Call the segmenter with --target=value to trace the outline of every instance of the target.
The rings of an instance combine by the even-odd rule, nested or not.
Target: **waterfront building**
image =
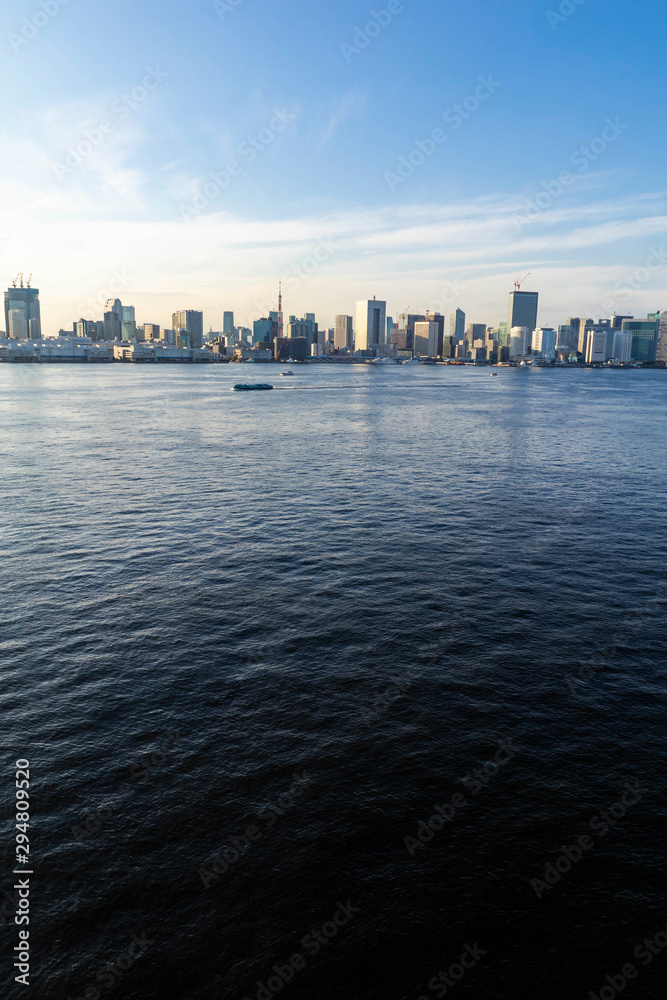
[[[429,349],[429,357],[439,358],[443,356],[444,348],[444,339],[445,317],[439,313],[432,314],[427,311],[425,321],[435,323],[437,327],[437,331]]]
[[[507,322],[500,322],[498,329],[498,340],[502,346],[508,346],[508,342],[509,338]]]
[[[431,319],[430,316],[419,314],[408,314],[404,313],[399,316],[398,323],[398,330],[405,332],[405,349],[411,352],[414,348],[414,335],[416,323],[425,322]]]
[[[433,321],[424,321],[415,323],[414,328],[414,345],[413,349],[415,357],[427,357],[434,358],[439,356],[438,351],[439,325]]]
[[[39,290],[35,288],[24,287],[21,282],[21,287],[13,287],[4,292],[5,328],[8,337],[12,339],[41,339],[41,320],[39,296]],[[15,314],[12,319],[11,313]]]
[[[90,338],[91,342],[98,342],[104,340],[104,326],[103,322],[88,320],[82,318],[73,324],[73,333],[76,338]]]
[[[307,338],[303,337],[276,337],[274,344],[274,356],[276,360],[281,361],[286,360],[305,361],[310,352],[310,346]]]
[[[123,320],[121,324],[121,340],[127,342],[136,342],[137,338],[137,329],[136,322],[133,318],[132,320]]]
[[[547,360],[554,360],[557,341],[557,334],[555,329],[551,328],[538,328],[534,332],[533,339],[532,352]]]
[[[595,324],[591,318],[581,318],[579,322],[577,349],[578,353],[585,358],[587,353],[589,338]]]
[[[121,341],[121,332],[122,322],[119,313],[114,310],[109,310],[104,313],[104,337],[105,341]]]
[[[28,324],[24,310],[20,309],[9,309],[8,335],[10,339],[23,340],[28,340]]]
[[[648,318],[644,320],[623,320],[622,329],[633,333],[632,353],[632,362],[652,362],[656,360],[659,325],[659,318]]]
[[[510,360],[520,360],[526,354],[527,348],[527,341],[531,332],[526,326],[512,327],[510,336],[509,353]]]
[[[267,316],[253,322],[252,340],[253,344],[267,344],[272,346],[279,333],[279,329],[278,316],[277,312],[271,312],[268,318]],[[233,338],[233,331],[226,335]]]
[[[524,354],[531,348],[532,334],[537,327],[538,304],[539,292],[525,292],[516,290],[510,293],[509,298],[508,328],[511,332],[516,328],[520,327],[528,329]]]
[[[144,337],[145,341],[160,340],[161,332],[159,324],[145,323],[143,326]]]
[[[223,311],[223,330],[222,332],[224,336],[232,336],[234,333],[234,315],[233,311]]]
[[[632,331],[624,330],[615,330],[612,352],[613,359],[625,365],[631,364],[632,360],[632,346],[633,336]]]
[[[290,316],[287,328],[287,334],[288,338],[295,339],[305,338],[308,342],[309,347],[319,342],[319,329],[313,313],[306,313],[305,317],[299,319],[294,316]],[[273,315],[277,317],[278,313],[269,315]]]
[[[181,335],[181,340],[184,346],[197,349],[201,349],[203,345],[203,312],[194,310],[182,310],[172,314],[172,325],[174,330],[179,330],[184,332],[185,336]]]
[[[376,351],[379,346],[386,344],[386,301],[374,300],[361,300],[356,302],[355,345],[356,351]]]
[[[569,323],[558,326],[557,343],[557,348],[570,351],[576,351],[578,346],[578,324],[576,330]]]
[[[391,334],[389,344],[390,348],[394,348],[399,351],[408,351],[407,344],[408,333],[406,329],[402,329],[398,327],[395,327],[391,330]]]
[[[656,351],[656,361],[661,363],[667,365],[667,312],[663,312],[660,316],[658,327],[658,339]]]
[[[592,364],[599,363],[603,363],[606,359],[607,332],[606,328],[597,326],[590,331],[587,342],[587,346],[585,358],[586,363]]]
[[[465,321],[466,317],[465,312],[458,308],[450,317],[450,336],[454,338],[457,343],[462,343],[465,338]]]

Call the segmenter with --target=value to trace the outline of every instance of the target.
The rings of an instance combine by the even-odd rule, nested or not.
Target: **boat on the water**
[[[242,384],[237,384],[233,386],[231,391],[242,391],[265,390],[270,390],[274,388],[273,385],[265,383],[246,383]]]
[[[283,372],[281,372],[281,377],[290,376],[294,375],[294,372],[290,370],[289,371]]]

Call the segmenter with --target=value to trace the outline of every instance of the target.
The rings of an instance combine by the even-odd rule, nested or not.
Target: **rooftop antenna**
[[[523,285],[529,276],[532,274],[530,272],[522,278],[517,279],[514,283],[515,287],[515,290],[520,291],[522,283]]]

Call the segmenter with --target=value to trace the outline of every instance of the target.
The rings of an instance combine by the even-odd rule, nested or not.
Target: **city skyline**
[[[19,270],[40,275],[46,330],[65,326],[78,305],[120,294],[163,325],[183,305],[204,310],[206,327],[229,300],[245,324],[267,312],[262,306],[282,276],[287,308],[296,315],[313,309],[331,326],[337,313],[369,294],[387,300],[388,313],[423,312],[448,286],[464,286],[467,313],[497,324],[494,305],[518,276],[530,271],[541,294],[542,322],[555,325],[565,308],[579,315],[612,314],[603,304],[613,299],[618,313],[647,314],[667,295],[667,199],[661,165],[662,28],[663,6],[648,0],[630,18],[621,0],[575,5],[569,16],[519,0],[512,15],[484,4],[427,10],[407,2],[379,7],[375,21],[362,0],[345,0],[318,18],[303,0],[291,0],[278,11],[264,0],[204,4],[194,10],[148,0],[140,21],[122,4],[111,19],[98,0],[90,0],[85,18],[53,0],[54,16],[2,11],[0,19],[8,43],[0,74],[3,115],[0,179],[5,195],[0,220],[0,273],[6,286]],[[412,73],[426,37],[447,37],[449,57]],[[182,68],[181,53],[190,43],[201,59],[196,78]],[[9,95],[18,76],[31,115],[18,115]],[[558,64],[565,46],[569,65],[555,86],[543,67]],[[300,59],[276,59],[299,43]]]

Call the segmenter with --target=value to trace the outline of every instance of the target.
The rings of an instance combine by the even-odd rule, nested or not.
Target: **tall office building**
[[[580,317],[568,317],[566,323],[566,324],[570,329],[570,343],[571,349],[575,351],[578,350],[579,338],[579,333],[581,321]]]
[[[658,343],[660,322],[658,313],[655,318],[643,320],[623,320],[622,330],[632,332],[632,362],[652,362],[656,360],[656,354]]]
[[[123,320],[121,324],[121,340],[127,342],[137,342],[137,327],[136,322],[133,318],[132,320]],[[141,333],[141,339],[143,342],[143,330]]]
[[[234,315],[233,311],[223,311],[223,336],[231,336],[234,332]]]
[[[122,322],[135,322],[135,306],[122,306]]]
[[[416,322],[414,326],[414,353],[415,357],[425,357],[434,358],[440,356],[438,353],[438,343],[440,328],[438,322],[428,321]]]
[[[586,362],[590,364],[603,363],[606,359],[607,335],[607,327],[595,326],[590,332],[588,337],[585,358]]]
[[[203,345],[203,312],[192,310],[182,310],[172,314],[172,323],[173,329],[183,331],[181,334],[181,345],[194,348],[201,348]]]
[[[454,354],[456,354],[456,346],[464,342],[466,333],[466,315],[462,309],[458,309],[449,317],[449,336],[454,338],[454,343],[455,347]]]
[[[516,290],[510,293],[509,299],[508,330],[512,331],[515,327],[525,327],[528,331],[525,348],[527,353],[531,346],[533,332],[537,327],[538,302],[539,292],[524,292]]]
[[[307,313],[304,317],[299,319],[295,316],[290,316],[287,326],[287,335],[288,339],[307,339],[309,351],[312,345],[318,343],[318,324],[315,320],[315,314]],[[270,317],[274,317],[278,323],[278,312],[270,313]]]
[[[667,365],[667,312],[661,313],[658,325],[658,337],[656,353],[656,360]]]
[[[632,349],[633,335],[631,331],[625,330],[615,330],[612,353],[613,358],[623,364],[630,364],[632,360]]]
[[[579,321],[577,351],[585,358],[587,353],[590,336],[595,324],[592,319],[582,318]]]
[[[13,339],[24,340],[28,340],[28,325],[24,311],[20,309],[9,309],[9,318],[7,334],[9,338]]]
[[[526,326],[521,327],[513,327],[511,331],[509,349],[509,356],[511,360],[520,360],[527,352],[527,342],[531,333]]]
[[[431,314],[427,312],[426,320],[435,323],[437,327],[437,331],[436,338],[429,353],[429,357],[442,357],[445,352],[444,335],[445,321],[445,317],[439,313]],[[448,351],[447,356],[450,357],[449,344],[447,345]]]
[[[370,351],[375,350],[386,343],[386,301],[374,300],[361,300],[356,302],[356,334],[355,345],[357,351]]]
[[[7,336],[17,339],[41,339],[41,321],[39,297],[39,289],[27,287],[11,287],[4,294],[5,328]],[[9,316],[12,312],[16,314],[13,318]]]
[[[557,341],[557,335],[556,330],[549,328],[538,328],[534,331],[532,351],[536,354],[545,359],[552,360],[555,358],[555,352]]]
[[[450,336],[454,337],[459,342],[463,342],[465,335],[465,313],[461,309],[457,308],[455,313],[450,316]]]
[[[103,322],[104,328],[104,341],[121,341],[122,322],[118,313],[112,310],[108,310],[104,312],[104,318]]]
[[[476,341],[482,341],[486,342],[487,329],[486,324],[468,324],[465,335],[465,339],[468,343],[468,347],[471,351]]]
[[[278,312],[270,312],[269,316],[255,321],[254,320],[252,338],[253,344],[263,344],[272,346],[279,336]],[[229,333],[227,337],[233,337]]]
[[[558,326],[557,347],[571,351],[576,351],[578,346],[578,320],[576,330],[569,323]]]
[[[334,349],[341,350],[347,349],[353,352],[354,346],[353,317],[345,315],[339,315],[335,317],[334,340]]]

